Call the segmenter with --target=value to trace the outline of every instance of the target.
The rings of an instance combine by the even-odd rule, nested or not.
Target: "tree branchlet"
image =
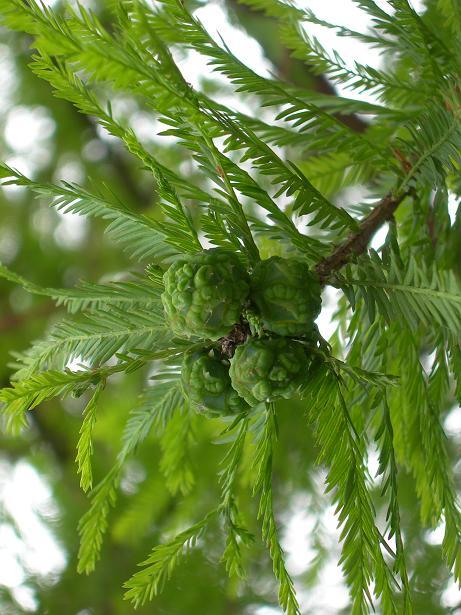
[[[244,343],[250,334],[250,328],[248,323],[242,322],[235,325],[228,335],[219,339],[218,342],[220,345],[222,354],[228,358],[232,358],[235,352],[237,346]]]
[[[391,219],[400,204],[410,194],[410,190],[398,195],[390,193],[385,196],[361,223],[358,230],[350,235],[346,240],[335,248],[331,255],[320,261],[315,268],[322,284],[325,284],[332,273],[338,270],[346,264],[353,258],[359,255],[365,251],[374,233],[387,221]]]

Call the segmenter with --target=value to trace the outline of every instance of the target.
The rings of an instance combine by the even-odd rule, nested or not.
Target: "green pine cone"
[[[275,256],[257,263],[251,279],[251,299],[259,311],[263,327],[267,330],[285,336],[308,335],[312,333],[313,324],[321,309],[321,288],[318,280],[309,269],[307,265],[294,259],[288,259]]]
[[[181,258],[172,264],[163,276],[165,290],[162,296],[164,308],[173,330],[178,335],[182,337],[196,336],[201,338],[215,340],[228,334],[233,325],[239,322],[242,309],[249,292],[248,274],[233,253],[217,248]]]
[[[232,386],[229,374],[229,367],[227,362],[218,358],[208,351],[204,350],[190,353],[185,356],[182,368],[182,381],[184,390],[193,406],[198,412],[213,415],[230,415],[237,414],[248,408],[247,404],[238,394]]]
[[[273,401],[279,398],[290,398],[296,395],[306,379],[308,358],[302,343],[280,337],[252,339],[251,337],[245,344],[237,347],[234,356],[231,360],[230,375],[232,386],[247,403],[253,406],[262,401]]]

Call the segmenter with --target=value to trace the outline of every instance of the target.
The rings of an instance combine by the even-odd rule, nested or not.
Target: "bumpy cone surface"
[[[259,312],[264,329],[284,336],[311,335],[314,321],[321,309],[321,290],[319,281],[311,272],[307,265],[294,259],[286,259],[275,256],[256,264],[251,280],[251,298]]]
[[[235,354],[231,361],[230,374],[233,388],[252,406],[262,401],[272,401],[282,397],[289,398],[294,396],[306,379],[308,359],[303,346],[298,342],[284,338],[270,338],[250,339],[244,344],[237,347]]]
[[[235,323],[239,321],[242,309],[249,292],[248,275],[236,257],[230,252],[217,248],[182,258],[171,265],[164,275],[165,290],[162,296],[163,305],[172,327],[176,334],[182,337],[196,336],[214,340],[227,334]]]
[[[197,351],[186,355],[183,362],[182,371],[183,387],[193,406],[199,412],[203,412],[207,414],[223,415],[236,414],[249,407],[232,386],[229,374],[229,368],[227,364],[206,351]]]

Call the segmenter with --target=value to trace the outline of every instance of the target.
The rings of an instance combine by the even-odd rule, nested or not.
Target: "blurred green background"
[[[186,495],[167,488],[158,468],[161,452],[153,436],[127,467],[117,508],[113,511],[101,561],[93,575],[87,577],[76,574],[77,523],[89,504],[79,487],[74,461],[83,401],[71,399],[62,403],[50,402],[29,415],[29,429],[17,438],[0,435],[0,615],[32,612],[53,615],[125,615],[135,610],[123,600],[122,585],[153,546],[167,535],[201,518],[218,498],[217,476],[222,450],[215,442],[221,428],[217,421],[192,417],[189,437],[195,481]],[[122,147],[71,105],[52,97],[49,87],[33,75],[27,67],[30,54],[28,38],[0,29],[0,158],[37,180],[72,180],[84,185],[106,183],[129,206],[155,216],[156,198],[152,179]],[[332,508],[323,493],[323,470],[315,465],[316,452],[301,407],[280,406],[280,438],[275,466],[275,504],[290,565],[305,613],[322,615],[350,613],[348,599],[337,562],[339,558],[338,534]],[[115,279],[134,264],[104,236],[104,224],[51,210],[47,202],[34,198],[25,188],[0,188],[0,261],[24,276],[46,287],[69,287],[81,279],[96,281]],[[196,550],[184,561],[161,597],[137,612],[173,615],[268,615],[281,613],[276,600],[277,589],[265,549],[258,541],[248,560],[249,579],[241,583],[229,580],[219,559],[223,546],[219,527],[213,527]],[[274,72],[288,81],[330,94],[335,93],[326,78],[314,77],[279,44],[271,21],[230,1],[196,3],[200,17],[211,30],[215,29],[261,72]],[[411,479],[402,475],[401,499],[407,550],[416,573],[412,579],[417,614],[461,613],[461,594],[450,582],[440,556],[441,531],[424,532],[418,526],[418,512]],[[21,351],[63,313],[54,304],[0,281],[0,381],[6,387],[12,351]],[[118,380],[104,394],[96,428],[95,475],[99,479],[109,470],[118,451],[122,427],[141,385],[141,374]],[[146,143],[164,148],[163,158],[183,173],[193,173],[173,144],[155,135],[161,129],[136,100],[121,96],[112,101]],[[200,80],[211,94],[232,102],[233,94],[221,80],[216,82],[205,65],[196,63],[195,57],[182,57],[181,61],[188,81]],[[455,408],[448,416],[444,427],[454,435],[459,450],[451,450],[455,462],[461,445],[460,412]],[[349,0],[328,1],[328,9],[338,21],[352,9]],[[244,501],[247,521],[257,536],[255,502]],[[89,4],[103,20],[107,19],[105,3],[101,0]],[[358,131],[364,128],[361,118],[350,118]],[[306,3],[315,10],[323,4],[317,1]],[[318,324],[332,331],[327,321]],[[377,499],[378,515],[384,516]]]

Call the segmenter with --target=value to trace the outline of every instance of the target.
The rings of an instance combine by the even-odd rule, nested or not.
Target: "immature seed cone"
[[[302,343],[281,337],[270,338],[248,339],[246,343],[237,347],[234,356],[231,360],[230,374],[232,386],[247,403],[253,406],[262,401],[273,401],[279,398],[290,398],[296,395],[305,382],[309,360]]]
[[[251,278],[251,298],[258,310],[264,329],[285,336],[310,336],[312,332],[314,321],[321,309],[321,288],[318,280],[309,269],[307,265],[294,259],[287,259],[275,256],[257,263]]]
[[[227,361],[218,357],[212,352],[204,350],[186,354],[182,368],[182,380],[184,390],[195,410],[201,413],[213,415],[232,415],[237,414],[248,408],[247,404],[238,394],[232,386],[229,374],[229,366]]]
[[[190,337],[195,336],[207,339],[215,340],[228,334],[233,325],[239,322],[241,313],[249,292],[249,282],[247,273],[234,254],[219,248],[216,248],[182,258],[171,265],[163,277],[165,289],[162,299],[166,314],[175,333],[181,337]]]

